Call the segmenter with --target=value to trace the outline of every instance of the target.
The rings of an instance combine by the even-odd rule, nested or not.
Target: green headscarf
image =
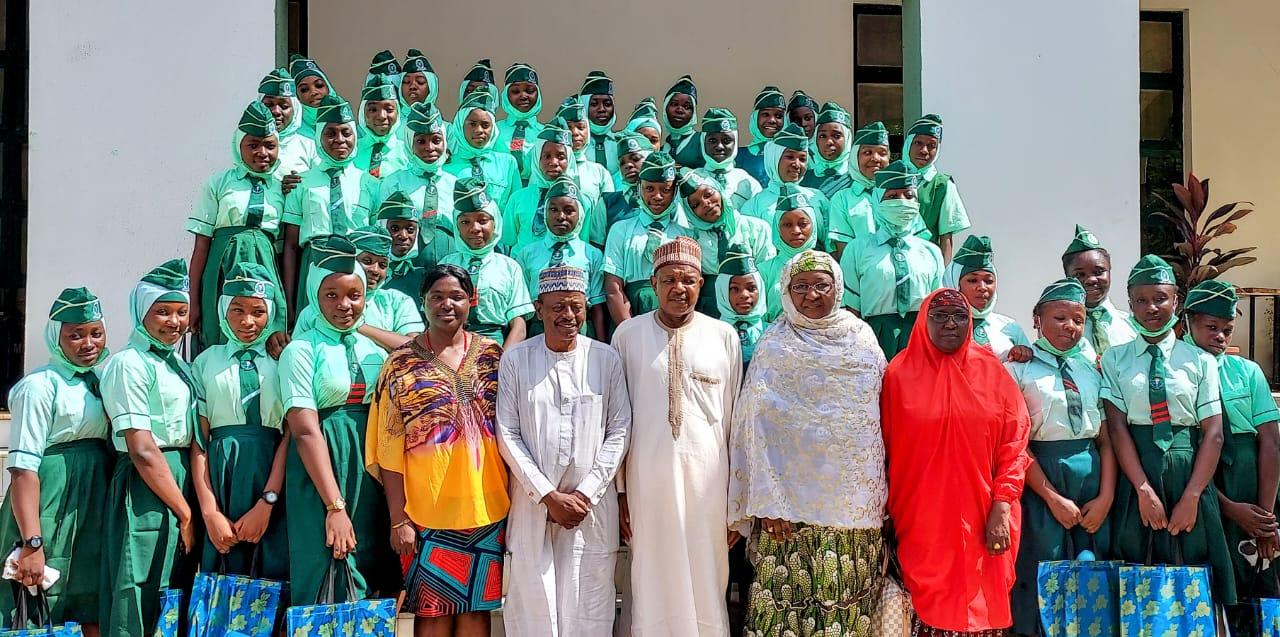
[[[498,135],[497,122],[493,107],[494,101],[490,94],[476,91],[467,97],[458,110],[452,123],[448,137],[449,150],[452,155],[462,161],[469,161],[474,158],[486,155],[493,151],[498,141]],[[475,148],[467,139],[465,133],[466,118],[475,110],[480,110],[488,114],[493,123],[489,137],[483,147]]]
[[[890,141],[887,129],[882,122],[877,121],[866,125],[856,131],[850,144],[851,148],[859,148],[863,146],[882,146],[888,149]],[[850,159],[850,174],[853,179],[863,185],[867,190],[875,187],[875,181],[863,175],[857,165],[857,159],[856,155]]]
[[[547,231],[547,237],[552,243],[569,241],[580,237],[586,212],[582,200],[580,189],[572,178],[563,175],[549,184],[543,207],[539,212],[546,222],[551,200],[556,198],[566,197],[574,199],[577,203],[579,212],[577,224],[565,235],[555,235],[550,229],[550,223],[546,223]]]
[[[400,74],[402,73],[401,67],[393,52],[389,50],[382,50],[375,54],[371,61],[368,72],[366,76],[366,81],[376,75],[385,75],[393,77],[398,82]]]
[[[232,147],[233,160],[237,166],[250,174],[264,179],[271,176],[275,168],[280,163],[278,155],[266,171],[260,172],[254,170],[244,161],[240,152],[239,146],[244,137],[251,136],[264,138],[274,136],[278,137],[275,122],[268,108],[260,101],[254,101],[246,107],[233,134]]]
[[[89,372],[109,356],[109,352],[104,346],[93,366],[81,366],[74,363],[60,347],[60,330],[64,324],[81,324],[102,321],[105,330],[106,324],[98,297],[86,288],[64,288],[50,308],[44,333],[45,341],[50,354],[51,363],[65,368],[77,373]]]
[[[456,181],[453,195],[455,211],[458,219],[464,214],[479,211],[487,212],[494,219],[494,229],[490,242],[478,248],[473,248],[464,240],[460,222],[459,230],[454,237],[455,250],[475,258],[483,258],[493,253],[502,236],[502,215],[496,204],[487,194],[485,181],[472,177],[467,177]]]
[[[719,162],[712,160],[706,153],[705,144],[699,150],[703,159],[705,168],[712,170],[722,170],[731,168],[735,166],[737,153],[738,125],[736,118],[730,110],[721,108],[710,108],[705,113],[702,121],[701,130],[702,134],[717,133],[729,133],[733,136],[735,149],[733,153],[723,161]]]
[[[641,166],[638,176],[639,181],[662,182],[674,182],[677,177],[675,163],[673,157],[667,151],[654,151],[647,156]],[[678,197],[673,196],[667,208],[662,213],[655,215],[641,200],[639,207],[650,221],[662,221],[670,219],[672,215],[678,208]]]
[[[715,180],[703,177],[693,170],[685,168],[681,170],[679,188],[680,197],[685,200],[689,225],[698,230],[710,231],[717,228],[722,228],[726,236],[731,235],[737,226],[737,213],[729,197],[721,186]],[[708,222],[698,217],[688,199],[696,193],[701,187],[707,187],[715,191],[720,195],[722,202],[722,215],[714,222]]]
[[[783,183],[779,175],[778,165],[786,149],[809,152],[808,140],[799,124],[789,123],[764,145],[764,168],[771,187],[774,183]]]
[[[403,80],[403,76],[412,73],[422,73],[426,78],[429,92],[427,97],[421,103],[434,106],[438,97],[438,89],[439,79],[429,61],[420,50],[411,48],[408,52],[402,69],[401,80]],[[400,97],[402,109],[407,110],[411,105],[406,102],[402,93]]]
[[[1185,312],[1203,314],[1233,321],[1238,315],[1237,308],[1238,298],[1235,286],[1225,281],[1211,279],[1199,283],[1188,292],[1184,305]]]
[[[218,320],[220,329],[227,341],[237,350],[249,349],[266,341],[272,333],[269,327],[276,310],[273,301],[275,286],[270,275],[262,265],[250,262],[242,262],[236,264],[229,270],[223,283],[218,301]],[[229,324],[226,317],[231,301],[237,297],[255,298],[264,300],[267,310],[267,317],[264,327],[253,342],[247,343],[239,340]]]
[[[907,160],[895,160],[875,174],[875,187],[883,191],[894,189],[913,189],[919,187],[921,179],[919,171]]]
[[[332,93],[325,97],[315,109],[315,139],[320,151],[319,156],[323,168],[327,169],[336,168],[344,168],[354,162],[358,153],[359,129],[354,124],[355,119],[348,102]],[[352,151],[346,159],[338,160],[332,157],[324,147],[323,141],[323,131],[326,125],[331,124],[352,124],[353,132]]]
[[[624,128],[624,132],[637,132],[642,128],[651,128],[658,132],[660,138],[663,133],[663,125],[659,120],[655,101],[650,96],[641,100],[633,110],[627,124]]]
[[[496,104],[498,99],[498,90],[496,84],[491,62],[489,59],[482,59],[475,63],[461,81],[458,90],[458,100],[460,104],[465,102],[468,95],[466,86],[473,81],[487,83],[486,93],[490,99],[490,104]],[[494,112],[492,106],[489,112]]]
[[[759,154],[761,149],[770,138],[764,135],[758,126],[759,111],[766,108],[776,108],[782,110],[784,115],[784,123],[786,116],[786,99],[777,86],[766,86],[756,96],[749,124],[749,130],[752,135],[752,140],[748,147],[753,154]]]
[[[288,70],[296,85],[309,77],[320,77],[329,88],[331,96],[334,92],[334,88],[328,77],[313,60],[301,56],[294,53],[290,58]],[[314,130],[316,123],[317,111],[320,106],[314,107],[301,103],[302,125],[307,130]]]
[[[816,226],[817,212],[811,200],[798,184],[788,182],[780,184],[773,224],[772,242],[784,264],[797,254],[814,249],[817,243],[817,230]],[[793,248],[782,239],[781,221],[784,214],[794,210],[799,210],[805,213],[810,221],[812,230],[809,237],[801,247]]]
[[[501,107],[507,118],[512,121],[527,121],[532,119],[536,120],[537,115],[541,112],[543,101],[536,70],[528,64],[521,62],[514,62],[506,71],[504,81],[506,86],[520,82],[529,82],[538,87],[536,100],[532,107],[526,112],[522,112],[513,106],[509,100],[507,91],[505,87],[500,93]]]
[[[347,235],[357,249],[357,253],[368,253],[379,257],[390,258],[391,254],[392,239],[387,229],[381,225],[367,225],[356,229]],[[402,195],[404,193],[394,193]]]
[[[748,249],[738,244],[732,244],[722,256],[718,270],[721,276],[716,277],[714,285],[715,298],[720,320],[732,325],[744,322],[758,329],[764,322],[767,311],[766,291],[765,284]],[[755,281],[758,291],[757,301],[746,314],[740,314],[732,305],[729,298],[731,277],[748,275]],[[749,360],[754,351],[755,341],[744,342],[743,358]]]
[[[401,133],[406,152],[405,152],[408,169],[419,175],[425,172],[439,173],[448,158],[449,137],[447,128],[444,123],[437,108],[428,102],[418,102],[407,108]],[[418,134],[431,134],[439,133],[445,138],[445,149],[436,161],[431,163],[424,162],[413,151],[414,137]]]
[[[547,123],[530,145],[530,159],[533,163],[533,169],[530,176],[529,186],[539,188],[546,188],[550,186],[553,180],[547,177],[543,172],[540,159],[543,147],[549,143],[557,144],[564,147],[567,158],[567,167],[564,174],[574,179],[578,177],[577,163],[578,159],[572,147],[572,137],[563,120],[556,118]]]
[[[292,104],[292,116],[289,122],[284,128],[276,131],[281,141],[286,140],[301,129],[303,117],[302,105],[297,96],[296,84],[286,68],[281,67],[274,70],[263,77],[259,85],[259,100],[266,96],[288,98]]]
[[[339,235],[325,235],[311,239],[313,258],[309,266],[306,291],[310,306],[319,308],[319,291],[325,278],[334,274],[354,274],[358,276],[363,286],[367,287],[367,281],[363,268],[356,262],[357,248],[347,237]],[[313,322],[312,328],[337,334],[343,336],[354,332],[365,323],[363,313],[351,327],[343,329],[334,326],[323,312],[316,311],[321,320]]]
[[[612,97],[614,93],[614,84],[611,78],[602,70],[592,70],[587,75],[583,82],[578,95],[579,101],[583,107],[588,107],[591,96],[596,95],[606,95]],[[614,116],[604,125],[597,125],[593,121],[589,121],[591,135],[603,135],[612,131],[617,119],[615,107]]]
[[[910,149],[915,135],[925,135],[935,137],[938,141],[938,148],[931,162],[927,166],[917,168],[925,181],[931,180],[936,173],[935,165],[941,151],[943,127],[943,121],[941,116],[936,114],[926,114],[911,125],[908,129],[905,136],[901,155],[903,160],[914,165],[910,158]]]
[[[810,166],[809,170],[820,175],[834,170],[834,175],[844,175],[850,173],[850,158],[854,147],[851,128],[851,119],[849,113],[835,102],[828,102],[823,104],[821,108],[817,113],[814,135],[811,139],[812,152],[809,161]],[[823,124],[836,124],[842,128],[846,142],[844,148],[834,160],[827,160],[819,150],[817,138],[818,130]]]
[[[690,75],[684,75],[666,92],[661,111],[659,115],[664,128],[668,131],[669,136],[681,138],[691,133],[698,122],[697,113],[697,90]],[[690,97],[692,104],[690,121],[684,126],[677,128],[672,125],[667,116],[666,111],[668,104],[676,94],[683,94]]]
[[[158,341],[149,334],[143,325],[143,319],[156,302],[171,302],[190,303],[188,267],[184,259],[172,259],[151,270],[135,286],[129,296],[129,306],[135,332],[141,335],[149,344],[163,352],[173,352],[174,346]]]
[[[367,103],[371,101],[394,101],[398,109],[400,102],[398,86],[393,77],[389,75],[377,74],[368,76],[365,84],[362,88],[358,119],[359,129],[362,139],[366,134],[370,138],[364,146],[358,150],[359,154],[371,152],[374,143],[386,143],[396,132],[400,128],[402,114],[397,110],[397,120],[389,129],[385,135],[377,135],[365,120],[365,111]],[[369,157],[362,161],[362,165],[369,161]]]
[[[423,232],[420,211],[416,209],[410,197],[402,191],[396,191],[386,198],[379,206],[375,220],[385,223],[393,220],[402,221],[413,221],[419,225],[419,233]],[[390,244],[388,244],[387,255],[391,262],[392,270],[396,269],[395,264],[413,260],[418,256],[420,241],[415,241],[406,254],[398,256],[392,253]],[[390,242],[390,236],[388,231],[388,239]]]

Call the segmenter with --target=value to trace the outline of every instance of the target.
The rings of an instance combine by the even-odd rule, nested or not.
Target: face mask
[[[1177,322],[1178,318],[1176,314],[1169,319],[1169,321],[1159,329],[1154,331],[1147,329],[1132,316],[1128,319],[1131,325],[1141,336],[1148,338],[1154,338],[1162,336],[1168,332]]]
[[[1036,340],[1035,345],[1041,349],[1059,358],[1064,358],[1074,356],[1082,350],[1083,344],[1083,339],[1077,341],[1073,347],[1066,350],[1060,350],[1052,345],[1048,340],[1042,336]]]
[[[877,210],[881,218],[889,225],[897,229],[905,229],[919,214],[919,202],[912,199],[891,199],[879,202]]]

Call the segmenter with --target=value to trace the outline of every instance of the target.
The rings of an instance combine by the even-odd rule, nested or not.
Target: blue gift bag
[[[338,589],[342,589],[341,597],[345,600],[350,579],[349,565],[345,559],[332,561],[321,585],[315,605],[290,607],[286,612],[287,634],[291,637],[328,637],[334,635],[358,635],[374,637],[395,637],[396,610],[396,600],[390,599],[336,602]]]
[[[1259,633],[1261,637],[1280,637],[1280,599],[1258,599],[1259,613]]]
[[[1105,637],[1117,637],[1120,633],[1118,597],[1119,593],[1119,569],[1122,563],[1111,561],[1045,561],[1038,565],[1037,588],[1042,629],[1047,637],[1064,637],[1070,635]]]
[[[14,626],[23,626],[23,628],[14,628],[0,631],[0,637],[84,637],[81,628],[75,621],[56,626],[51,625],[47,600],[42,590],[33,596],[18,584],[14,582],[13,589],[16,605],[14,620]],[[37,628],[24,628],[34,624]]]
[[[166,589],[160,590],[159,611],[156,627],[152,637],[182,637],[181,626],[184,607],[183,591],[179,589]]]
[[[283,585],[279,582],[242,576],[206,573],[198,573],[194,581],[189,608],[190,628],[189,637],[222,637],[230,632],[240,633],[250,637],[271,637],[274,632]]]
[[[1120,621],[1122,637],[1144,637],[1150,635],[1176,635],[1180,637],[1210,637],[1215,635],[1215,616],[1211,594],[1209,569],[1205,567],[1175,566],[1147,566],[1127,565],[1119,568],[1120,590]]]

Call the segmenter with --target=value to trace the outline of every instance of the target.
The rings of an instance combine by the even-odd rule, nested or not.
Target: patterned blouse
[[[382,368],[370,414],[366,446],[366,464],[371,474],[378,478],[383,470],[403,474],[407,516],[420,527],[434,529],[475,529],[504,519],[509,509],[508,472],[499,452],[495,434],[498,364],[503,349],[493,340],[469,333],[472,340],[458,369],[453,369],[414,339],[392,352]]]

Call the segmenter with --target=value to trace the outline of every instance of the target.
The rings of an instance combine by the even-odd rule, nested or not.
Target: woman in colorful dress
[[[869,326],[840,307],[841,274],[837,262],[825,253],[805,251],[788,263],[782,274],[784,318],[769,327],[758,344],[734,412],[729,440],[730,469],[728,519],[731,529],[750,538],[748,551],[755,570],[747,612],[747,635],[762,637],[789,634],[796,625],[813,634],[870,635],[871,617],[879,605],[886,546],[882,531],[886,505],[885,457],[878,399],[886,364]]]
[[[0,547],[21,546],[13,581],[28,586],[41,586],[46,566],[60,571],[62,578],[44,592],[52,625],[74,622],[82,624],[86,635],[98,635],[104,523],[112,512],[107,507],[107,489],[115,458],[108,442],[109,425],[102,401],[98,372],[108,355],[106,329],[99,300],[86,288],[63,289],[51,307],[44,332],[50,363],[31,372],[9,390],[8,401],[11,417],[8,467],[12,481],[0,512]],[[0,595],[0,625],[19,628],[11,622],[16,600],[10,595]]]
[[[175,258],[150,271],[134,288],[128,301],[134,326],[128,346],[105,363],[101,386],[103,402],[112,430],[117,459],[105,502],[113,513],[105,518],[103,552],[104,562],[100,616],[104,636],[131,637],[152,633],[159,619],[161,590],[186,588],[191,584],[194,562],[188,556],[196,546],[196,522],[193,514],[189,458],[195,424],[198,395],[188,366],[174,350],[187,331],[190,304],[188,270],[184,261]]]
[[[736,165],[752,176],[763,187],[768,186],[769,178],[765,168],[763,153],[765,144],[777,134],[786,124],[786,98],[776,86],[766,86],[755,97],[749,123],[749,130],[752,136],[750,143],[740,149],[736,159]]]
[[[505,209],[511,195],[523,186],[520,169],[514,157],[503,149],[499,149],[493,98],[486,91],[471,92],[462,102],[448,133],[450,155],[444,169],[458,179],[469,177],[483,181],[486,185],[488,194],[500,209]]]
[[[320,315],[311,327],[298,331],[278,360],[280,393],[291,442],[286,460],[284,500],[288,503],[289,583],[291,605],[315,604],[324,577],[334,560],[345,560],[351,568],[346,600],[393,596],[401,589],[394,570],[385,568],[395,560],[387,543],[386,502],[382,489],[363,469],[363,451],[369,408],[368,384],[376,381],[387,352],[357,331],[364,321],[366,283],[364,271],[356,261],[356,248],[347,237],[332,235],[316,238],[307,293]]]
[[[1230,605],[1236,603],[1236,587],[1214,479],[1223,446],[1222,405],[1218,364],[1212,355],[1176,337],[1178,291],[1172,267],[1158,256],[1146,255],[1134,266],[1127,281],[1132,325],[1141,337],[1123,345],[1112,346],[1102,357],[1103,397],[1108,430],[1124,480],[1119,480],[1113,517],[1115,558],[1152,564],[1206,564],[1211,566],[1214,603]]]
[[[913,634],[920,637],[1001,636],[1012,623],[1010,600],[1021,533],[1020,499],[1029,458],[1026,453],[1030,424],[1025,401],[1013,379],[991,352],[973,343],[968,303],[958,291],[944,287],[927,296],[906,349],[890,362],[884,380],[881,403],[888,467],[888,510],[897,541],[897,552],[904,581],[916,614]]]
[[[379,379],[366,442],[365,460],[368,471],[385,485],[388,499],[391,546],[401,557],[406,595],[401,611],[415,615],[415,635],[485,637],[490,634],[490,612],[501,606],[506,517],[510,506],[507,469],[499,453],[495,431],[498,367],[502,349],[495,341],[465,329],[476,291],[468,272],[453,265],[440,265],[430,271],[425,281],[428,330],[391,354]],[[446,554],[458,557],[443,565],[437,557]]]
[[[277,364],[266,352],[267,329],[274,315],[281,310],[273,301],[275,284],[262,267],[250,262],[234,265],[222,287],[216,316],[228,342],[201,352],[192,365],[192,375],[198,394],[198,432],[191,450],[192,480],[206,531],[200,569],[279,580],[287,579],[288,553],[281,499],[287,445],[282,440],[283,409],[280,400]],[[260,571],[250,572],[256,558]]]
[[[1097,559],[1106,559],[1110,546],[1110,525],[1106,522],[1114,499],[1117,470],[1101,409],[1101,377],[1093,360],[1081,354],[1085,308],[1085,291],[1075,279],[1067,278],[1055,282],[1044,289],[1033,311],[1034,324],[1041,335],[1033,346],[1034,355],[1029,361],[1005,364],[1025,400],[1031,423],[1029,450],[1031,458],[1022,499],[1024,529],[1016,563],[1017,580],[1012,594],[1013,632],[1025,635],[1039,635],[1037,572],[1040,561],[1074,560],[1087,550]]]
[[[958,251],[944,273],[942,286],[960,290],[970,304],[974,342],[991,350],[1001,361],[1024,362],[1031,360],[1033,354],[1031,344],[1022,328],[1013,318],[995,312],[997,296],[997,278],[990,238],[986,236],[970,235]]]

